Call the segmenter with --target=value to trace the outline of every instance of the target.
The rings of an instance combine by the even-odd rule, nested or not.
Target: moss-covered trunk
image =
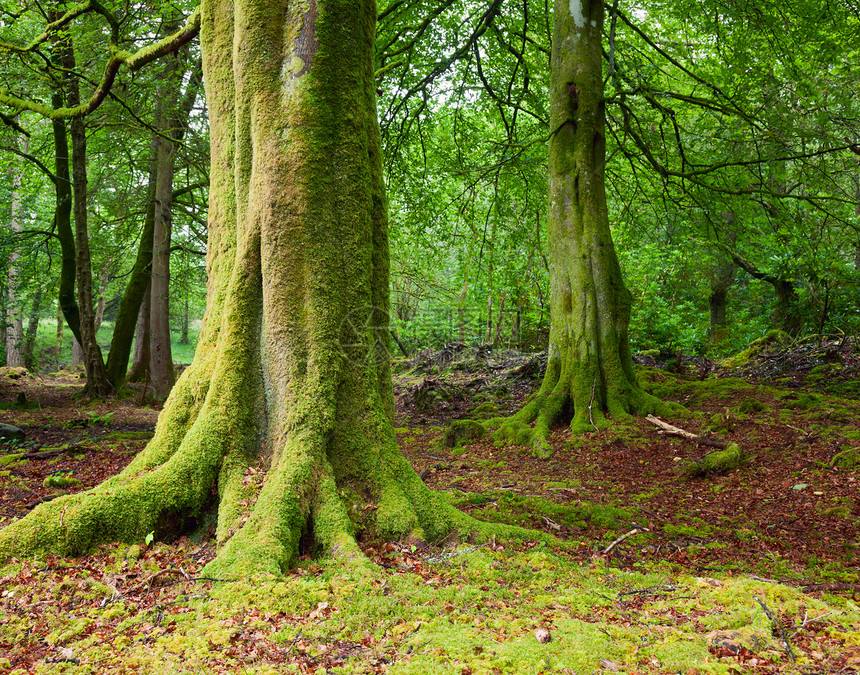
[[[633,370],[628,338],[631,297],[624,285],[609,227],[604,178],[605,152],[605,120],[602,66],[602,32],[604,9],[601,0],[555,0],[550,82],[549,207],[550,304],[551,324],[547,373],[538,394],[526,407],[503,424],[497,435],[520,444],[532,444],[537,454],[548,452],[546,438],[550,425],[572,414],[571,428],[578,432],[595,430],[606,423],[606,412],[617,420],[632,414],[654,412],[663,405],[640,389]],[[525,426],[534,420],[534,428]]]
[[[154,198],[159,140],[155,137],[150,144],[150,160],[146,207],[143,226],[135,260],[119,306],[106,364],[107,376],[116,389],[120,389],[127,379],[128,362],[142,305],[150,285],[155,214],[155,202]],[[145,346],[140,337],[135,345],[135,355]],[[149,359],[147,330],[146,350],[146,359],[147,369]],[[147,303],[146,316],[147,327],[149,316],[149,306]]]
[[[209,220],[208,305],[195,359],[171,392],[150,445],[121,474],[88,492],[51,501],[0,532],[0,560],[44,547],[67,553],[81,552],[104,540],[140,541],[151,531],[161,534],[189,525],[209,508],[217,509],[217,538],[221,549],[209,571],[278,572],[295,560],[302,535],[317,548],[351,558],[358,550],[352,517],[361,512],[380,533],[396,536],[411,532],[430,540],[467,520],[425,487],[396,446],[392,425],[393,401],[387,353],[388,267],[387,217],[382,185],[372,57],[375,10],[373,0],[205,0],[203,6],[202,43],[212,146]],[[264,475],[251,469],[263,465]]]

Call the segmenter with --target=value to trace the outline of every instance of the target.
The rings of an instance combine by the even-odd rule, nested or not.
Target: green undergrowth
[[[23,675],[29,657],[33,673],[169,672],[175,674],[212,672],[441,674],[460,673],[589,673],[605,670],[626,673],[738,673],[745,667],[733,655],[720,658],[708,648],[729,637],[747,648],[746,661],[752,656],[787,673],[800,673],[812,666],[824,668],[860,642],[860,608],[844,598],[816,598],[789,587],[726,574],[705,577],[613,569],[600,560],[580,562],[539,545],[532,548],[470,547],[441,552],[405,552],[389,546],[388,569],[305,563],[293,575],[218,582],[202,579],[187,582],[176,570],[166,574],[149,552],[143,557],[126,547],[115,547],[106,560],[54,561],[48,566],[14,564],[0,571],[4,602],[0,606],[0,640],[7,648],[2,671]],[[797,662],[790,662],[781,634],[790,634],[789,646]],[[544,629],[550,640],[540,643],[534,631]],[[19,608],[39,606],[37,618]]]
[[[849,424],[857,420],[860,415],[860,401],[826,393],[753,384],[742,379],[730,377],[713,377],[703,380],[688,379],[669,372],[649,367],[637,366],[637,376],[642,387],[649,393],[661,399],[679,400],[695,414],[698,407],[711,405],[720,406],[723,410],[709,419],[711,431],[732,431],[736,422],[770,415],[772,410],[778,411],[783,417],[792,418],[799,415],[810,420],[818,419],[829,424]]]
[[[751,359],[760,354],[771,350],[779,348],[790,343],[791,339],[789,335],[783,331],[776,329],[769,331],[762,337],[753,341],[746,349],[731,357],[725,360],[724,364],[730,368],[736,368],[747,364]]]
[[[615,530],[625,527],[626,523],[636,516],[633,509],[581,501],[574,504],[561,504],[541,497],[521,495],[506,489],[493,492],[467,495],[456,493],[449,495],[449,499],[457,506],[470,505],[469,513],[481,520],[529,528],[540,526],[543,518],[547,517],[560,526],[574,530],[587,530],[593,526],[605,530]]]

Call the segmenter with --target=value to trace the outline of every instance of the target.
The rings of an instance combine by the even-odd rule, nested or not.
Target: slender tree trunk
[[[38,330],[43,292],[43,288],[40,284],[36,289],[33,298],[26,331],[24,343],[24,354],[25,362],[29,369],[35,369],[38,364],[35,357],[35,343]]]
[[[519,298],[511,333],[511,344],[517,349],[521,349],[521,340],[520,340],[522,316],[525,306],[525,301],[523,297]]]
[[[72,205],[72,185],[70,172],[68,138],[65,122],[60,119],[53,119],[52,127],[55,161],[55,198],[54,227],[61,250],[61,266],[58,297],[58,309],[63,315],[58,321],[58,339],[62,339],[62,323],[64,318],[75,338],[80,338],[79,319],[79,312],[75,296],[76,261],[75,238],[71,223]],[[55,92],[52,99],[53,108],[63,107],[63,97],[61,92]],[[61,348],[61,340],[57,348]]]
[[[23,317],[21,309],[20,282],[19,256],[17,250],[13,250],[8,261],[7,276],[7,291],[5,320],[6,326],[5,344],[6,348],[6,366],[17,367],[25,367],[23,325]],[[13,232],[20,232],[23,228],[22,220],[24,216],[21,193],[24,160],[20,159],[15,165],[12,171],[12,189],[10,197],[10,227]],[[22,143],[22,150],[27,153],[29,144],[26,136]]]
[[[109,261],[106,261],[103,267],[102,273],[100,277],[99,298],[95,311],[94,322],[94,335],[97,335],[103,319],[105,304],[105,294],[107,289],[109,269]],[[85,362],[85,351],[77,339],[73,336],[71,365],[76,366]]]
[[[500,340],[501,331],[503,326],[504,311],[506,300],[504,296],[500,299],[498,314],[498,319],[496,323],[496,327],[494,335],[491,343],[493,347],[496,347]]]
[[[485,333],[483,342],[488,345],[491,344],[493,323],[492,315],[493,311],[493,300],[491,292],[487,297],[487,314],[485,326]]]
[[[854,177],[856,206],[855,204],[855,214],[860,220],[860,170],[859,168]],[[855,271],[860,271],[860,239],[854,243],[855,248],[854,267]]]
[[[54,352],[55,362],[55,366],[59,368],[59,361],[63,345],[64,325],[64,314],[62,308],[58,302],[57,313],[57,325]]]
[[[150,289],[150,374],[153,398],[164,401],[175,382],[171,346],[170,319],[170,250],[172,230],[172,197],[173,189],[175,145],[171,140],[182,136],[178,130],[187,124],[188,113],[179,109],[179,84],[183,75],[182,57],[179,53],[167,57],[158,89],[159,113],[157,123],[164,134],[158,138],[157,167],[155,190],[155,218],[153,234],[153,249],[152,274]]]
[[[78,332],[70,325],[82,349],[86,376],[85,394],[90,397],[106,396],[112,389],[105,372],[102,354],[96,340],[92,292],[91,257],[89,243],[87,204],[87,144],[85,122],[81,116],[70,120],[69,129],[72,147],[71,159],[72,171],[75,260],[75,274]],[[69,38],[65,38],[63,46],[63,65],[66,70],[66,103],[70,108],[80,104],[79,83],[75,73],[76,65],[73,47]]]
[[[160,141],[158,136],[153,136],[150,147],[150,161],[145,220],[135,262],[122,298],[118,312],[106,365],[106,369],[109,379],[117,389],[126,381],[129,357],[134,339],[141,343],[140,335],[136,335],[136,328],[139,324],[139,313],[144,296],[148,294],[151,282],[156,200],[155,195]],[[182,104],[177,108],[171,134],[176,141],[181,141],[188,127],[188,122],[202,83],[202,65],[198,61],[192,70]],[[137,379],[150,365],[141,366],[140,361],[134,361],[131,368]],[[170,83],[177,92],[183,78],[177,75]],[[157,118],[164,117],[163,102],[159,94]],[[147,356],[148,360],[148,333],[149,315],[146,321]],[[170,96],[176,99],[177,94]]]
[[[151,312],[150,291],[148,286],[140,305],[136,328],[132,364],[128,372],[128,381],[133,382],[149,381],[150,376],[149,372],[150,364],[150,320]]]
[[[95,321],[94,320],[96,334],[100,328],[103,321],[106,303],[106,296],[109,279],[111,259],[109,259],[104,262],[99,280],[99,297],[96,308]]]
[[[487,534],[499,529],[467,518],[427,489],[397,448],[393,431],[393,398],[387,352],[388,268],[387,218],[383,193],[372,53],[375,22],[374,4],[365,0],[305,0],[273,3],[269,0],[204,0],[202,34],[212,146],[209,221],[209,295],[200,348],[168,399],[151,443],[121,474],[95,489],[47,502],[0,532],[0,561],[41,548],[75,554],[107,540],[141,541],[152,530],[159,537],[190,525],[209,507],[217,509],[219,553],[205,573],[279,573],[295,561],[304,532],[311,547],[350,562],[363,558],[354,537],[361,526],[350,514],[367,513],[381,536],[416,535],[430,542],[457,525]],[[266,453],[268,469],[261,487],[246,480],[261,451]]]
[[[150,146],[150,161],[146,203],[146,210],[135,262],[121,300],[116,319],[106,366],[108,377],[118,390],[127,380],[140,381],[142,372],[149,370],[149,304],[148,299],[152,268],[153,235],[155,224],[155,189],[159,143],[157,137],[153,137]],[[127,374],[129,355],[134,341],[135,348],[132,364]],[[145,366],[141,360],[145,342]]]
[[[726,340],[728,336],[727,321],[727,314],[728,292],[733,282],[736,268],[733,262],[727,258],[722,258],[712,270],[710,285],[711,290],[709,298],[711,346],[716,347]]]
[[[85,359],[83,347],[73,335],[72,342],[72,353],[70,365],[74,367],[84,364]]]
[[[546,440],[550,426],[568,412],[572,412],[571,428],[576,432],[595,430],[607,424],[606,412],[616,421],[629,417],[631,413],[644,414],[668,407],[642,391],[634,373],[628,340],[631,297],[624,285],[609,226],[604,183],[605,145],[605,121],[602,67],[602,33],[604,10],[601,0],[555,0],[550,80],[549,207],[550,298],[551,324],[547,370],[539,392],[526,407],[503,424],[496,436],[518,444],[530,444],[537,456],[552,452]],[[534,429],[525,425],[535,420]]]
[[[469,268],[467,266],[464,272],[464,279],[461,292],[458,298],[458,304],[457,308],[458,318],[458,340],[462,345],[466,342],[465,302],[467,297],[469,274]]]
[[[7,331],[8,326],[5,320],[6,311],[5,302],[5,293],[0,298],[0,317],[3,317],[3,319],[0,323],[0,344],[5,348],[6,341]]]
[[[189,345],[189,299],[188,295],[189,291],[186,284],[184,303],[181,334],[179,344],[185,345]]]
[[[172,197],[174,166],[174,144],[165,138],[159,139],[158,162],[155,199],[155,226],[153,236],[153,253],[152,276],[150,291],[151,302],[150,315],[150,374],[153,398],[157,400],[164,400],[174,384],[174,377],[171,348],[169,287],[170,283],[170,250],[172,219]],[[168,124],[164,123],[162,128],[169,133]]]

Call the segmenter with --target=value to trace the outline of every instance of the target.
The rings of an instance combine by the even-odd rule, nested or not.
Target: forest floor
[[[477,518],[526,526],[556,536],[558,547],[529,542],[454,549],[435,543],[364,542],[381,575],[370,578],[305,559],[293,575],[271,584],[224,584],[195,576],[214,553],[206,540],[104,547],[85,559],[20,562],[0,570],[0,673],[87,672],[405,672],[416,673],[765,672],[860,673],[860,485],[850,452],[860,453],[860,350],[847,342],[810,342],[756,354],[735,363],[676,358],[671,371],[646,358],[639,375],[646,389],[691,411],[665,421],[691,432],[738,443],[745,453],[742,465],[723,474],[688,479],[680,470],[713,449],[665,434],[643,418],[578,437],[563,426],[552,431],[552,457],[537,460],[524,448],[496,445],[489,436],[452,448],[442,446],[443,433],[452,420],[493,418],[516,411],[540,383],[541,356],[483,352],[454,345],[439,352],[425,352],[396,366],[397,432],[401,448],[428,485]],[[0,421],[25,430],[25,440],[0,444],[0,526],[62,490],[86,490],[122,469],[150,438],[159,410],[133,399],[86,403],[72,396],[82,385],[77,372],[34,375],[0,374]]]

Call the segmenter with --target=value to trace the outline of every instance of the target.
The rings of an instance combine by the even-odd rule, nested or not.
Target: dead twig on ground
[[[830,611],[808,620],[808,612],[804,612],[804,616],[802,620],[801,624],[798,628],[790,637],[793,638],[801,632],[808,624],[817,622],[829,615],[834,613],[834,611]]]
[[[776,617],[762,600],[757,597],[754,597],[763,610],[772,624],[772,625],[778,632],[785,648],[787,654],[792,662],[796,662],[796,659],[792,649],[788,638],[779,623]]]
[[[92,450],[92,448],[80,445],[70,445],[43,451],[28,451],[23,454],[22,459],[33,460],[40,460],[49,459],[65,453],[74,452],[86,452]]]
[[[645,419],[661,429],[660,434],[666,434],[684,438],[696,442],[697,444],[724,449],[728,446],[728,441],[695,434],[669,424],[652,415],[647,415]]]
[[[605,548],[601,553],[603,555],[608,555],[616,546],[624,541],[628,538],[638,533],[643,532],[650,532],[647,528],[637,527],[624,534],[619,537]]]
[[[168,575],[178,575],[184,577],[184,580],[189,580],[189,576],[183,569],[167,568],[168,569],[163,569],[151,575],[126,591],[126,595],[130,595],[146,586],[147,593],[152,587],[152,582],[160,577]]]

